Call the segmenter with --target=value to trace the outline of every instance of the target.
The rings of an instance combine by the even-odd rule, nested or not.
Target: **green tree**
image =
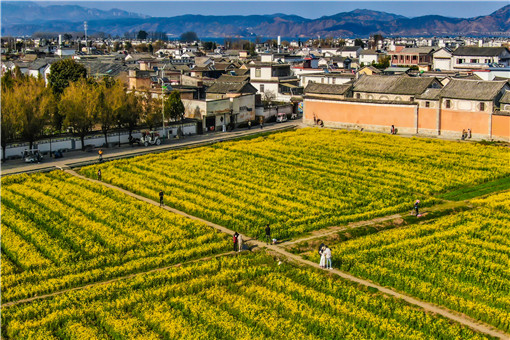
[[[132,132],[138,124],[142,110],[140,98],[133,92],[129,93],[125,94],[125,104],[119,112],[118,118],[121,126],[126,127],[129,132],[129,136],[132,136]]]
[[[190,42],[197,41],[199,40],[197,35],[196,33],[192,31],[187,31],[189,32],[182,33],[180,37],[180,41],[183,42]]]
[[[183,118],[185,113],[185,109],[181,99],[180,92],[174,90],[165,101],[165,112],[167,112],[170,118],[174,120],[175,121],[184,119]]]
[[[48,83],[53,92],[57,97],[57,101],[61,95],[71,82],[74,82],[87,76],[87,71],[84,66],[71,59],[63,59],[52,64],[50,68],[50,73],[48,76]],[[61,130],[64,117],[57,111],[53,116],[52,123],[57,130]]]
[[[365,46],[365,45],[363,41],[361,39],[357,38],[356,37],[354,44],[356,46],[361,46],[363,49]]]
[[[207,41],[205,42],[203,42],[202,45],[204,49],[204,50],[209,51],[214,51],[212,50],[216,49],[216,44],[215,42]]]
[[[93,85],[84,79],[80,79],[65,89],[60,99],[59,106],[59,110],[64,117],[64,124],[73,128],[74,132],[80,136],[83,151],[85,149],[84,138],[86,135],[92,128],[96,120],[98,109],[98,97],[99,91],[96,90]]]
[[[11,87],[4,86],[4,82],[2,81],[1,94],[1,136],[2,157],[2,161],[5,161],[5,153],[7,144],[13,142],[16,137],[19,130],[18,124],[19,120],[17,114],[18,116],[19,111],[18,107],[19,103],[16,94]],[[5,78],[2,76],[2,80]]]
[[[153,98],[151,93],[147,90],[146,92],[141,94],[140,98],[141,110],[142,121],[151,129],[152,129],[162,123],[161,102]]]
[[[137,35],[137,39],[140,40],[144,40],[148,37],[148,33],[146,31],[142,30],[140,30]]]

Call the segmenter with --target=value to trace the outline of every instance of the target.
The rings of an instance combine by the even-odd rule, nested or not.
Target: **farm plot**
[[[280,240],[318,229],[410,210],[415,199],[421,199],[423,207],[438,201],[432,196],[469,184],[476,184],[510,175],[508,164],[500,160],[510,157],[508,148],[425,139],[407,138],[367,133],[312,129],[302,129],[253,139],[215,144],[211,146],[115,161],[82,169],[81,173],[94,178],[100,166],[103,180],[157,201],[159,190],[165,191],[169,205],[193,215],[248,234],[253,237],[261,237],[266,223],[271,224],[274,235]]]
[[[510,330],[510,191],[472,201],[479,206],[473,209],[449,216],[441,217],[429,223],[412,225],[399,229],[386,230],[379,233],[339,243],[328,244],[334,255],[333,265],[356,276],[370,279],[379,284],[397,289],[424,300],[448,307],[494,326],[506,332]],[[303,256],[314,261],[320,261],[316,249]]]
[[[316,270],[302,269],[286,263],[279,263],[267,254],[251,254],[215,259],[156,272],[64,294],[48,299],[2,308],[2,337],[9,339],[27,338],[48,339],[101,339],[106,338],[129,339],[327,339],[484,339],[485,337],[465,327],[438,316],[426,313],[403,302],[329,276]]]
[[[198,258],[230,250],[230,238],[203,224],[184,218],[100,185],[59,172],[44,174],[24,175],[2,178],[1,262],[2,276],[2,303],[52,292],[72,287]]]

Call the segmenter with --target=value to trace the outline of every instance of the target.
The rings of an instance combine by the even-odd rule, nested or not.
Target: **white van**
[[[276,118],[276,122],[283,122],[287,121],[287,114],[285,113],[278,113]]]

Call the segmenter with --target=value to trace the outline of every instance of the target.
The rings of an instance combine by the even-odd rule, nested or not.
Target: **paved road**
[[[294,120],[281,123],[266,124],[262,130],[258,126],[251,129],[240,129],[230,132],[217,132],[190,136],[180,139],[167,140],[165,143],[159,146],[148,146],[150,147],[123,145],[120,147],[104,148],[103,160],[105,161],[138,155],[194,146],[228,140],[264,132],[275,131],[297,127],[301,125],[301,120]],[[24,163],[21,159],[15,160],[9,160],[1,165],[1,176],[19,173],[52,170],[56,168],[65,168],[78,166],[98,162],[98,147],[91,152],[78,150],[65,153],[63,158],[59,159],[45,158],[42,163],[32,164]]]

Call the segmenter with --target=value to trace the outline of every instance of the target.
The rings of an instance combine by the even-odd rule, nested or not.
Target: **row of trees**
[[[2,78],[1,95],[1,143],[4,157],[7,144],[17,140],[28,142],[31,149],[35,141],[41,138],[51,136],[71,128],[75,135],[79,136],[84,148],[84,137],[93,130],[101,130],[105,137],[105,143],[108,143],[108,133],[115,129],[127,129],[130,135],[135,128],[142,124],[152,129],[162,123],[162,101],[152,97],[150,92],[136,94],[132,92],[128,93],[121,82],[108,77],[97,80],[86,77],[83,67],[72,60],[62,60],[52,65],[47,87],[43,79],[25,76],[18,71],[5,73]],[[184,109],[179,92],[175,91],[164,99],[166,116],[179,121],[184,115]]]

